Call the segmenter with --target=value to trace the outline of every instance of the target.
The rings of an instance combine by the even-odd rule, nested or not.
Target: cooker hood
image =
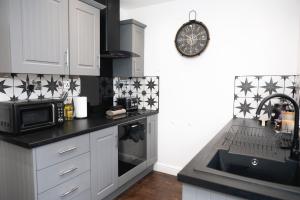
[[[101,58],[104,59],[117,59],[135,57],[139,57],[139,55],[133,52],[126,51],[120,50],[120,0],[98,0],[98,1],[103,4],[107,6],[104,10],[101,10],[101,25],[100,23],[101,29],[101,36],[100,34],[101,41],[100,46],[101,44]]]

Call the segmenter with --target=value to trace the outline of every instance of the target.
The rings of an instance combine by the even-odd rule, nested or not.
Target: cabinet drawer
[[[41,193],[72,178],[78,176],[78,175],[90,170],[90,156],[89,152],[84,154],[58,164],[49,167],[44,169],[37,172],[38,189],[38,193]]]
[[[69,200],[78,199],[77,197],[81,195],[81,193],[86,191],[89,190],[90,192],[90,171],[78,176],[73,179],[47,191],[43,193],[38,195],[38,199],[41,200]]]
[[[91,200],[91,193],[90,189],[87,190],[81,193],[77,196],[71,199],[72,200]]]
[[[44,146],[40,147],[36,149],[37,169],[38,170],[45,168],[52,165],[63,161],[74,157],[81,154],[85,153],[89,151],[89,134],[88,134],[77,137],[76,137],[58,142]]]

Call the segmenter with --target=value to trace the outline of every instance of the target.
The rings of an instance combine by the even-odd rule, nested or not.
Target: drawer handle
[[[63,193],[65,194],[60,195],[61,198],[63,198],[67,196],[68,195],[69,195],[79,189],[79,186],[73,188],[67,192]]]
[[[75,167],[73,168],[72,168],[68,170],[60,172],[60,174],[58,175],[63,176],[77,170],[79,168]]]
[[[68,152],[73,151],[77,149],[77,147],[73,147],[69,148],[65,150],[58,152],[60,155],[64,154]]]

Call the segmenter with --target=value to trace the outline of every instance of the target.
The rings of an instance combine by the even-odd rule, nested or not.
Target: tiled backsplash
[[[155,76],[150,76],[146,77],[142,77],[126,78],[115,77],[113,80],[114,100],[114,105],[116,105],[117,98],[120,97],[134,97],[138,98],[139,105],[139,109],[155,110],[159,110],[159,77]]]
[[[300,78],[295,75],[288,75],[283,76],[235,76],[234,108],[233,109],[234,117],[243,118],[256,118],[256,110],[262,99],[272,94],[278,93],[282,93],[294,98],[298,100],[298,88],[296,85],[296,81]],[[263,107],[262,114],[270,114],[273,105],[281,101],[278,99],[272,99]]]
[[[0,101],[7,101],[20,100],[33,99],[56,98],[61,97],[62,93],[67,91],[70,96],[79,96],[81,92],[81,79],[77,76],[51,75],[27,74],[0,74]],[[137,97],[139,102],[139,109],[159,110],[159,77],[154,76],[152,77],[126,78],[115,77],[111,78],[100,77],[100,93],[104,96],[114,95],[114,104],[116,104],[116,99],[119,97]],[[68,80],[70,84],[69,89],[64,87],[64,81]],[[113,81],[113,88],[111,88],[109,82]],[[30,88],[29,85],[35,85],[35,88]]]
[[[78,96],[80,93],[80,85],[81,85],[79,77],[73,77],[58,75],[49,75],[27,74],[19,74],[5,75],[1,74],[0,77],[0,101],[18,100],[33,99],[56,98],[62,96],[63,92],[67,91],[69,96]],[[67,81],[65,80],[69,80],[70,85],[69,89],[64,88],[63,81]],[[35,85],[34,89],[29,87],[29,85]]]

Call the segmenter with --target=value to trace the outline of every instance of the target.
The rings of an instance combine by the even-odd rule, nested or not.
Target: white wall
[[[160,103],[159,126],[159,159],[156,169],[168,173],[175,174],[191,160],[204,146],[232,117],[234,76],[256,74],[266,75],[277,74],[296,74],[299,55],[298,48],[300,5],[300,0],[178,0],[172,2],[130,10],[126,10],[126,15],[121,15],[122,19],[134,18],[146,24],[145,75],[160,75]],[[174,45],[175,35],[180,26],[188,20],[188,12],[194,8],[198,14],[198,20],[204,22],[210,31],[211,41],[206,51],[197,58],[186,58],[179,55]]]
[[[130,18],[128,11],[128,10],[121,8],[120,9],[120,17],[121,19],[125,19]]]
[[[300,76],[300,17],[299,20],[299,31],[298,46],[298,68],[297,72]],[[300,86],[300,83],[299,84]]]

